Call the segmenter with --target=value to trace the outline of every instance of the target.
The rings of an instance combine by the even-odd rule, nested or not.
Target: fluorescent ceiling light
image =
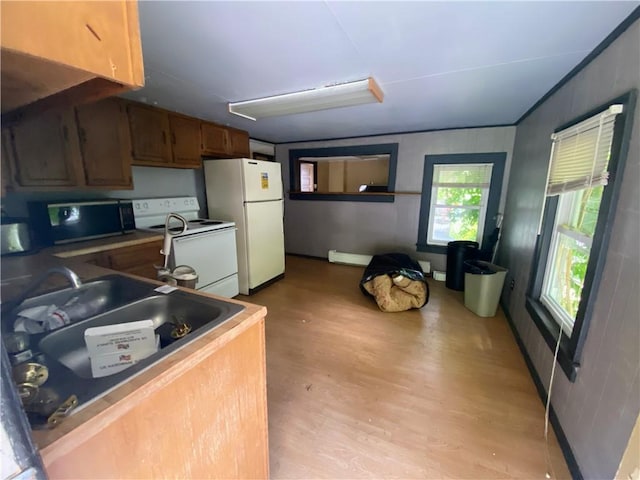
[[[358,81],[292,93],[246,101],[229,103],[229,112],[255,121],[260,118],[294,114],[379,102],[383,102],[383,92],[372,77]]]

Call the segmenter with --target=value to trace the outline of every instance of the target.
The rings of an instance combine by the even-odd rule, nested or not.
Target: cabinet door
[[[176,165],[200,168],[201,164],[201,143],[200,120],[179,115],[169,115],[170,123],[173,161]]]
[[[13,151],[12,159],[14,163],[11,168],[15,173],[15,181],[22,186],[77,186],[82,184],[81,159],[74,115],[72,108],[63,110],[52,110],[35,117],[25,119],[11,127],[11,136]]]
[[[129,104],[127,108],[129,120],[131,139],[133,148],[133,153],[134,163],[147,164],[171,164],[171,158],[172,154],[169,136],[169,120],[167,112],[165,111],[141,105],[133,104]]]
[[[137,3],[120,0],[105,2],[7,2],[2,4],[2,48],[14,52],[19,52],[32,57],[46,59],[56,65],[67,65],[82,72],[88,72],[93,76],[116,80],[116,82],[140,86],[144,85],[144,79]],[[43,78],[37,83],[46,85],[50,78]],[[34,41],[35,36],[48,39],[45,41]]]
[[[106,268],[110,267],[108,259],[106,255],[102,251],[97,253],[92,253],[74,256],[68,258],[76,263],[84,263],[98,266]]]
[[[112,394],[115,400],[108,403],[110,409],[95,416],[84,410],[64,421],[72,426],[62,439],[40,450],[49,478],[221,478],[226,479],[269,478],[269,462],[264,319],[252,324],[245,318],[238,334],[227,334],[228,341],[213,337],[212,343],[191,344],[164,362],[173,366],[161,372],[156,379],[146,384],[132,382]],[[196,444],[208,439],[206,454],[176,455],[177,446]],[[179,403],[186,395],[189,402]],[[97,404],[97,413],[105,408]],[[122,391],[134,392],[127,397]],[[82,421],[81,428],[74,428]],[[181,373],[173,374],[179,368]]]
[[[228,151],[227,147],[228,143],[228,133],[225,127],[211,123],[202,122],[201,133],[202,131],[202,155],[208,155],[221,156],[225,157],[228,156]]]
[[[111,187],[119,189],[126,188],[133,189],[131,169],[131,143],[125,104],[121,99],[111,98],[76,108],[78,131],[85,174],[86,184],[90,186],[96,186]]]
[[[156,279],[156,270],[153,266],[163,264],[163,257],[160,253],[162,246],[162,241],[154,241],[137,245],[124,247],[107,251],[106,255],[108,259],[109,268],[119,271],[133,274],[152,279]]]
[[[248,158],[250,156],[249,137],[248,132],[240,130],[232,129],[228,129],[229,141],[228,152],[231,157],[244,157]]]
[[[2,2],[2,34],[0,40],[2,51],[2,73],[1,92],[3,113],[25,105],[33,112],[34,103],[57,93],[59,99],[77,102],[91,98],[95,99],[107,97],[128,89],[128,86],[144,86],[144,77],[137,1],[111,1],[29,2],[24,1]]]

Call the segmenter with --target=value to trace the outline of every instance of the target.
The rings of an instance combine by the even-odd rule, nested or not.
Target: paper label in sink
[[[90,359],[93,378],[98,378],[118,373],[146,358],[158,351],[159,347],[159,336],[153,348],[149,350],[140,350],[91,356]]]
[[[121,352],[125,353],[133,351],[145,351],[152,350],[155,346],[155,335],[152,320],[143,320],[141,321],[129,322],[98,327],[94,327],[86,329],[84,335],[86,345],[90,356],[117,353]]]

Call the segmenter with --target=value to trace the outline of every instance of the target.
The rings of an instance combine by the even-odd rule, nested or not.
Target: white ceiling
[[[233,2],[141,1],[139,6],[146,79],[146,87],[125,96],[180,112],[247,130],[252,137],[278,143],[303,140],[337,138],[374,134],[514,123],[635,9],[640,2],[595,1],[583,2],[292,2]],[[373,75],[385,93],[384,102],[311,113],[268,118],[254,122],[227,113],[227,103],[362,79]]]

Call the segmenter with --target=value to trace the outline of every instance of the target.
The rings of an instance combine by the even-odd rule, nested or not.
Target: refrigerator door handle
[[[263,200],[243,201],[244,206],[252,204],[266,203],[282,201],[282,199],[278,199]]]

